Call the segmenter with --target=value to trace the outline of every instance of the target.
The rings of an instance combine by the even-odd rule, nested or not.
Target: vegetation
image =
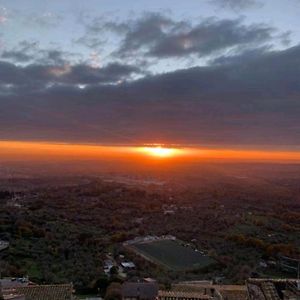
[[[249,276],[254,276],[295,277],[293,273],[287,273],[278,263],[281,255],[299,257],[300,242],[299,237],[299,215],[300,209],[298,180],[285,175],[280,182],[276,174],[276,180],[237,181],[203,177],[204,184],[189,178],[188,186],[186,182],[181,185],[174,181],[163,186],[147,185],[128,185],[117,183],[108,183],[97,179],[67,180],[68,184],[64,184],[62,179],[52,180],[50,185],[42,185],[31,180],[22,180],[20,189],[17,179],[14,183],[16,193],[2,184],[0,195],[0,239],[10,241],[10,248],[0,253],[2,276],[29,276],[31,280],[40,283],[58,283],[73,282],[77,290],[83,293],[100,292],[104,297],[107,286],[113,281],[121,281],[115,269],[108,276],[104,273],[103,264],[109,252],[117,262],[120,255],[135,263],[137,269],[127,272],[127,278],[154,277],[167,286],[172,281],[199,279],[221,280],[225,283],[239,283]],[[194,248],[205,251],[216,263],[205,266],[206,262],[199,258],[201,265],[197,268],[191,268],[198,260],[198,255],[193,251],[192,256],[189,250],[173,243],[161,243],[138,248],[171,267],[169,270],[144,259],[123,247],[122,242],[138,236],[144,236],[149,234],[158,236],[170,234],[190,244]],[[173,214],[165,214],[165,210],[171,207]]]

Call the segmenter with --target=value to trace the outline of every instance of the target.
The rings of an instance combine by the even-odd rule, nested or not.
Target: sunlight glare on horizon
[[[53,142],[6,141],[0,141],[0,160],[30,160],[57,159],[61,160],[78,159],[85,159],[87,158],[112,160],[121,158],[125,160],[152,158],[163,160],[168,160],[172,161],[178,158],[184,159],[186,161],[198,161],[206,159],[214,160],[235,161],[287,161],[300,162],[300,151],[284,150],[242,149],[227,148],[223,149],[196,147],[187,147],[175,145],[153,144],[146,144],[138,146],[120,145],[72,144]]]
[[[150,147],[141,147],[140,146],[139,151],[143,153],[154,157],[163,158],[168,158],[173,157],[179,154],[181,154],[182,150],[174,148],[170,148],[159,146],[152,146]]]

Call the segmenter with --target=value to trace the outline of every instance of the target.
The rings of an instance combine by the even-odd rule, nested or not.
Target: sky
[[[45,141],[80,144],[133,145],[152,143],[223,148],[298,150],[300,145],[300,0],[132,0],[51,0],[0,0],[0,140],[19,141]]]

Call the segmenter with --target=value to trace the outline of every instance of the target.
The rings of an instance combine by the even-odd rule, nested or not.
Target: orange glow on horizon
[[[65,160],[88,159],[105,159],[107,160],[115,158],[129,160],[135,160],[142,164],[145,160],[158,159],[171,162],[176,161],[190,162],[206,160],[237,161],[295,162],[300,163],[300,151],[257,150],[216,149],[200,148],[184,148],[159,145],[133,146],[110,146],[86,144],[69,144],[63,143],[39,142],[4,141],[0,141],[0,160],[17,160],[21,161],[32,160],[41,160],[50,159]]]
[[[139,148],[140,152],[145,154],[148,155],[160,158],[170,158],[178,155],[183,153],[184,151],[179,149],[173,148],[168,148],[160,146],[156,146],[154,147],[141,147]]]

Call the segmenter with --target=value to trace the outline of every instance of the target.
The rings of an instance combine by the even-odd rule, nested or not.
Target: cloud
[[[177,21],[161,14],[145,14],[144,16],[128,23],[111,23],[102,25],[124,37],[119,48],[115,53],[117,57],[136,57],[136,55],[141,55],[158,58],[181,57],[186,57],[190,55],[194,55],[201,57],[212,55],[222,51],[236,47],[248,47],[252,45],[260,45],[269,42],[273,39],[274,28],[263,24],[244,25],[240,19],[230,20],[220,20],[213,18],[206,19],[196,24],[186,21]]]
[[[96,37],[88,35],[85,35],[73,41],[76,44],[80,44],[92,49],[96,49],[105,45],[105,41],[101,39],[98,38],[100,37]]]
[[[24,65],[32,63],[47,64],[64,64],[70,61],[78,59],[79,55],[75,53],[64,51],[62,51],[59,47],[55,48],[51,48],[45,49],[41,48],[38,41],[32,40],[24,40],[19,42],[16,46],[10,49],[3,49],[0,53],[0,57],[6,61],[16,63],[21,63]]]
[[[4,7],[0,7],[0,25],[5,23],[8,19],[8,13],[6,8]]]
[[[43,58],[47,63],[51,62],[50,63],[58,64],[56,65],[64,64],[66,61],[65,54],[67,53],[57,50],[49,50],[45,51],[42,51],[43,55],[44,53],[44,58]],[[69,53],[68,54],[69,56]]]
[[[34,41],[28,42],[30,41],[22,41],[13,49],[7,50],[3,50],[1,54],[1,58],[3,58],[7,60],[16,62],[20,62],[25,63],[23,62],[28,62],[36,58],[36,53],[38,49],[38,42]]]
[[[63,20],[63,16],[59,14],[48,11],[46,11],[42,13],[36,13],[28,15],[25,16],[24,23],[27,25],[33,26],[48,27],[52,27],[56,26],[62,22]]]
[[[244,52],[242,57],[237,56],[217,61],[212,65],[184,69],[163,74],[147,75],[140,79],[134,79],[118,84],[109,84],[113,80],[117,80],[124,75],[126,78],[135,71],[134,67],[118,65],[108,65],[103,68],[94,69],[85,65],[65,66],[55,70],[35,65],[24,68],[7,63],[0,63],[0,81],[6,92],[0,95],[0,134],[2,138],[43,139],[88,142],[117,142],[121,143],[160,142],[235,145],[249,144],[256,145],[300,145],[300,104],[298,100],[300,93],[298,79],[300,75],[300,45],[281,51],[273,51],[263,48],[254,52]],[[36,90],[32,82],[41,80],[49,84]],[[78,88],[78,83],[89,83],[84,89]],[[60,84],[48,85],[54,81]]]
[[[73,43],[83,45],[90,49],[97,50],[101,48],[107,44],[109,37],[105,34],[108,32],[112,32],[120,34],[124,34],[128,29],[127,23],[121,23],[119,24],[108,19],[108,16],[113,17],[109,14],[107,15],[103,15],[96,17],[92,18],[89,14],[81,13],[77,21],[84,26],[85,30],[84,35],[78,38],[73,40]]]
[[[253,43],[258,44],[271,40],[273,29],[269,27],[260,25],[249,26],[249,27],[241,25],[238,21],[225,20],[225,21],[212,22],[208,21],[194,27],[189,30],[170,35],[161,40],[150,50],[150,54],[157,57],[174,56],[179,56],[194,53],[200,56],[204,56],[212,54],[217,51],[223,50],[231,47],[242,46],[248,46]]]
[[[262,4],[256,0],[211,0],[210,2],[222,8],[228,8],[236,11],[254,7],[258,7]]]
[[[239,53],[238,54],[234,52],[228,55],[222,55],[215,58],[210,61],[210,65],[224,65],[239,64],[248,63],[252,61],[254,61],[260,57],[267,54],[271,52],[272,48],[270,45],[266,45],[268,46],[264,46],[257,48],[250,48],[243,51]]]
[[[31,64],[25,67],[17,66],[11,63],[5,62],[0,62],[0,83],[16,85],[22,85],[24,86],[33,84],[42,88],[49,83],[70,84],[78,85],[79,84],[91,84],[112,83],[116,83],[121,80],[130,79],[131,75],[140,73],[141,71],[136,67],[128,65],[123,65],[116,63],[112,63],[100,68],[95,68],[86,64],[71,65],[66,63],[63,65],[60,64],[56,65],[45,65]]]
[[[33,59],[33,57],[32,56],[21,51],[15,51],[11,50],[13,51],[3,51],[3,53],[1,55],[2,58],[19,62],[27,62]]]

